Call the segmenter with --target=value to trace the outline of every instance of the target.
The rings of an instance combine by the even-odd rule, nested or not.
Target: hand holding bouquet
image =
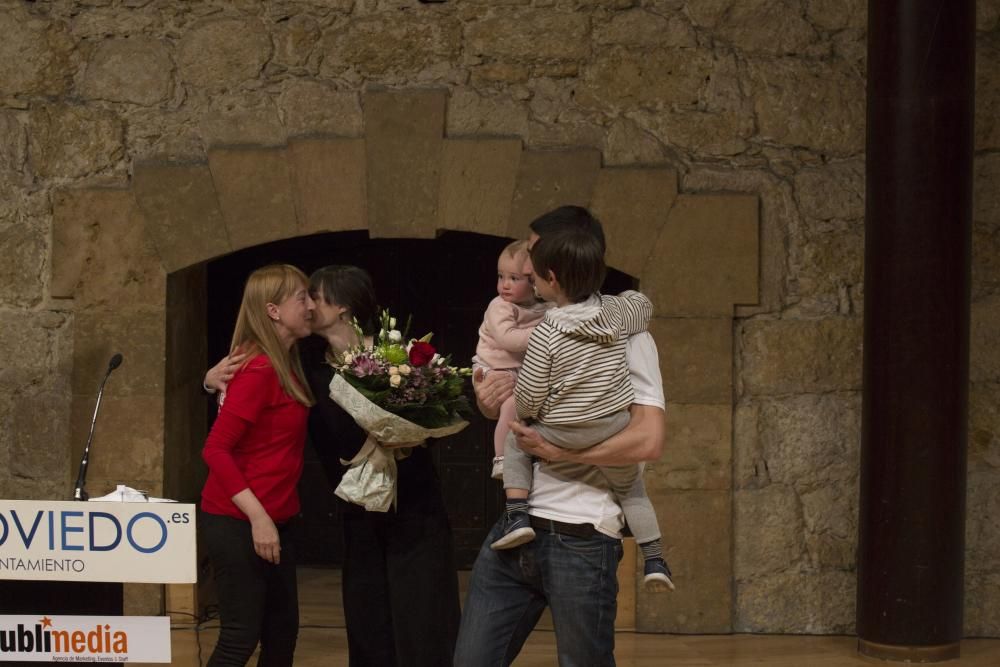
[[[380,319],[381,330],[370,349],[362,343],[333,357],[331,363],[336,371],[330,386],[330,395],[369,435],[369,440],[353,461],[344,463],[352,466],[336,491],[337,495],[349,501],[365,505],[368,510],[386,511],[395,496],[395,459],[405,457],[408,451],[385,452],[379,444],[419,443],[433,437],[442,437],[459,432],[469,424],[461,417],[469,413],[469,403],[463,392],[465,379],[471,375],[470,369],[451,366],[449,357],[440,356],[430,343],[431,334],[404,344],[405,335],[395,328],[397,320],[384,310]],[[365,340],[355,322],[359,341]]]

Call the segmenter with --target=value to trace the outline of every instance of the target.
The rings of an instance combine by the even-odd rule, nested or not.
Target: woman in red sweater
[[[272,265],[254,271],[247,280],[230,350],[247,354],[246,360],[231,381],[202,453],[210,471],[202,493],[200,526],[216,580],[221,624],[220,636],[208,665],[245,665],[260,642],[259,667],[291,666],[298,632],[298,609],[294,553],[287,532],[290,521],[300,510],[296,487],[301,474],[308,413],[314,401],[299,360],[297,341],[309,335],[314,304],[309,294],[307,277],[290,265]]]

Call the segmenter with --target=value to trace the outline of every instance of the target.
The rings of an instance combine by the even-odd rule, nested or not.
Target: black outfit
[[[275,565],[259,557],[254,550],[250,522],[202,511],[199,516],[204,542],[213,567],[218,592],[219,612],[222,629],[208,666],[246,665],[257,646],[259,638],[261,650],[257,663],[258,667],[291,667],[298,633],[298,603],[296,581],[294,541],[289,534],[291,523],[278,526],[281,549],[280,563]]]
[[[417,447],[409,457],[397,463],[397,508],[384,512],[368,512],[358,505],[344,503],[343,521],[345,556],[343,571],[343,599],[351,667],[444,667],[452,663],[460,616],[459,596],[451,529],[441,493],[440,482],[427,447]],[[344,471],[339,459],[351,460],[366,440],[366,433],[328,396],[333,369],[323,362],[323,351],[314,349],[311,344],[303,347],[303,365],[317,404],[309,411],[309,436],[334,486]]]

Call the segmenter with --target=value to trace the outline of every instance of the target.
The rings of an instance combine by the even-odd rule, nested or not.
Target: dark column
[[[975,10],[973,0],[871,0],[869,5],[868,56],[864,364],[864,383],[859,528],[857,628],[860,652],[882,658],[933,661],[958,657],[963,614],[970,256],[972,180]]]

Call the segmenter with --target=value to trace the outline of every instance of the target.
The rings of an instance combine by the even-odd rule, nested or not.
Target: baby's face
[[[524,257],[510,257],[507,253],[503,253],[498,261],[497,278],[497,293],[504,301],[520,305],[529,305],[535,301],[530,276],[530,272],[526,272]]]

